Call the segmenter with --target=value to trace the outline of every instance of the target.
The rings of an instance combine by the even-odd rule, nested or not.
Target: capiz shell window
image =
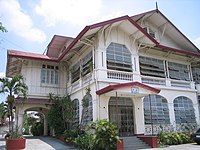
[[[158,77],[165,78],[165,73],[164,64],[163,60],[161,60],[153,58],[145,57],[141,56],[139,57],[140,69],[141,75],[148,76]]]
[[[106,50],[107,62],[107,69],[122,71],[128,72],[132,72],[132,63],[131,54],[129,50],[128,50],[126,46],[121,44],[115,43],[112,42],[107,48]]]
[[[78,99],[74,99],[73,102],[73,123],[72,121],[73,128],[75,128],[79,126],[79,100]]]
[[[180,80],[184,80],[188,81],[190,80],[189,75],[189,70],[187,65],[177,63],[173,62],[168,62],[169,77],[172,79]]]
[[[56,84],[57,86],[58,82],[58,68],[59,70],[58,66],[46,65],[42,65],[41,74],[41,83],[46,84],[52,85]]]
[[[80,75],[80,62],[76,63],[72,68],[71,73],[71,79],[72,77],[71,82],[73,83],[77,81],[78,79],[79,81]]]
[[[81,71],[82,75],[83,76],[84,76],[91,72],[93,69],[93,62],[92,51],[86,55],[82,60],[82,73]]]
[[[152,124],[150,123],[157,124],[170,124],[169,112],[167,99],[159,95],[153,95],[151,96],[146,96],[143,100],[144,110],[144,114],[145,124]],[[151,116],[152,114],[152,118]]]
[[[182,96],[175,98],[174,101],[174,106],[175,116],[176,124],[183,123],[196,123],[195,115],[193,105],[192,100],[189,99],[189,98]]]

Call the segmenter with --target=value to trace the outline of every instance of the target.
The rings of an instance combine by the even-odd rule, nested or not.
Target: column
[[[47,136],[48,134],[48,124],[47,115],[44,115],[44,136]]]
[[[134,98],[134,109],[135,125],[135,133],[136,135],[140,134],[144,134],[145,130],[144,119],[144,113],[142,99],[140,98]]]
[[[19,112],[17,116],[17,121],[16,119],[18,131],[18,133],[22,134],[20,133],[22,133],[23,119],[23,112]],[[16,125],[14,128],[15,130]]]

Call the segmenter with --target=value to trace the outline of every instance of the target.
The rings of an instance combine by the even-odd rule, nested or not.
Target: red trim
[[[159,9],[154,9],[156,10],[153,10],[142,13],[132,16],[133,18],[138,16],[142,15],[142,17],[147,14],[152,13],[156,13],[154,12],[158,13],[168,22],[183,36],[191,45],[192,43],[192,46],[198,51],[196,52],[200,52],[200,49],[189,40],[176,26],[162,13],[161,12]],[[142,18],[140,17],[139,19],[134,22],[136,22],[140,19]]]
[[[73,41],[65,50],[61,55],[58,60],[59,62],[69,51],[81,38],[90,28],[89,26],[86,26],[79,34]]]
[[[179,49],[173,48],[166,46],[158,44],[158,45],[155,46],[164,50],[166,49],[167,50],[180,53],[188,55],[197,56],[195,57],[200,57],[200,54],[194,53],[187,51]]]
[[[128,82],[130,83],[125,83],[113,85],[110,85],[100,90],[96,91],[96,94],[99,95],[115,90],[127,87],[135,86],[140,87],[147,90],[154,92],[158,94],[160,91],[160,90],[144,84],[143,83],[135,82]]]
[[[13,50],[8,50],[7,54],[8,58],[16,57],[19,58],[28,59],[35,60],[50,61],[57,62],[57,58],[53,58],[49,57],[46,55],[32,53],[19,51]]]
[[[115,22],[121,21],[123,20],[127,20],[133,25],[137,28],[153,42],[153,43],[158,44],[160,44],[152,37],[141,27],[133,20],[127,15],[125,16],[121,16],[123,17],[116,18],[102,22],[98,23],[88,26],[85,27],[74,40],[65,50],[59,58],[58,61],[62,60],[62,59],[70,50],[82,37],[88,30],[103,26],[114,23]]]

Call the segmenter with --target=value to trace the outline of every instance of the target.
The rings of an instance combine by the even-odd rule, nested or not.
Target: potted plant
[[[18,128],[17,125],[15,130],[11,132],[7,132],[5,137],[6,141],[6,149],[9,150],[16,150],[25,149],[26,145],[26,140],[23,136],[23,135],[18,132]]]
[[[22,138],[21,132],[18,131],[18,127],[16,127],[15,131],[13,128],[13,122],[14,116],[13,114],[15,98],[21,94],[25,99],[27,94],[28,88],[24,82],[23,77],[22,75],[17,75],[12,78],[13,79],[7,78],[0,78],[1,85],[0,89],[0,93],[3,93],[8,94],[6,104],[7,102],[8,107],[9,125],[9,131],[6,136],[6,145],[7,149],[12,149],[12,146],[10,146],[10,143],[14,143],[14,149],[17,149],[17,145],[23,147],[25,146],[26,139]]]

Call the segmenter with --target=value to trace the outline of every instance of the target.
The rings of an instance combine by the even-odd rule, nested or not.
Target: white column
[[[144,134],[145,132],[144,117],[144,113],[142,99],[140,98],[135,98],[133,99],[134,103],[134,115],[135,121],[134,119],[135,123],[135,134]]]
[[[48,134],[48,124],[47,115],[44,115],[44,136],[47,136]]]
[[[17,118],[16,122],[17,120],[17,123],[18,133],[22,133],[23,117],[23,112],[19,112]],[[14,128],[15,130],[15,127]]]
[[[175,116],[174,107],[173,100],[172,102],[168,102],[169,114],[170,120],[170,122],[173,126],[175,123]]]

